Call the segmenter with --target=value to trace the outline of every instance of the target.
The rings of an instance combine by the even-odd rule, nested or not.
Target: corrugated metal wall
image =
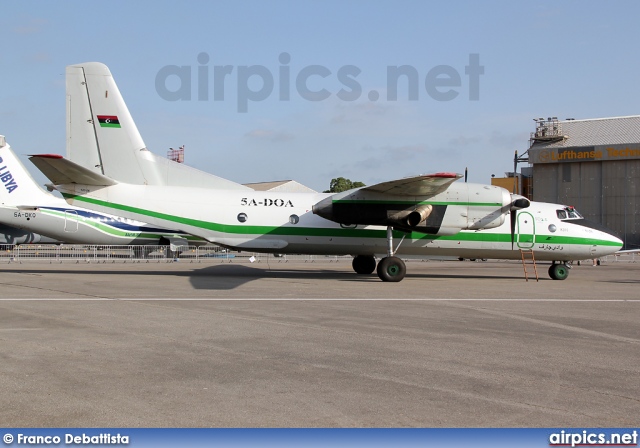
[[[625,249],[640,249],[640,191],[638,178],[640,174],[640,160],[584,162],[549,164],[535,164],[533,168],[534,200],[575,206],[585,218],[603,224],[619,234],[625,243]]]

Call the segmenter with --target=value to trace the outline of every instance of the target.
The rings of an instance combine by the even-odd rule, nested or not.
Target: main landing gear
[[[355,272],[362,275],[368,275],[374,272],[376,268],[376,261],[374,256],[359,255],[353,258],[352,266]]]
[[[399,282],[406,276],[406,265],[400,258],[393,256],[404,239],[404,236],[394,251],[392,232],[393,229],[390,225],[387,229],[387,257],[381,259],[377,266],[377,273],[379,278],[386,282]],[[371,274],[376,268],[376,262],[374,257],[370,255],[359,255],[353,258],[352,266],[355,272],[359,274]]]
[[[548,272],[550,277],[555,280],[564,280],[568,277],[569,273],[569,269],[571,268],[569,264],[565,262],[562,263],[558,263],[554,261],[550,267]]]
[[[377,269],[377,273],[380,279],[387,282],[399,282],[406,276],[406,266],[402,259],[394,256],[387,256],[378,263]]]

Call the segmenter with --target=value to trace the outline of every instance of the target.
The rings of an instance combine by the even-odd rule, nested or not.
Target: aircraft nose
[[[603,232],[606,236],[607,245],[600,245],[601,249],[602,250],[607,252],[607,254],[614,253],[623,248],[624,242],[613,232]]]
[[[622,239],[620,237],[618,233],[610,229],[605,226],[601,226],[599,230],[606,235],[608,239],[613,245],[618,246],[618,249],[622,247],[624,243]]]
[[[624,244],[623,240],[619,238],[616,234],[610,233],[609,235],[612,240],[619,248],[620,250]]]
[[[600,232],[602,240],[607,242],[599,245],[600,252],[607,255],[616,252],[622,248],[624,244],[618,233],[607,227],[601,224],[599,224],[587,220],[583,220],[585,221],[584,225]]]

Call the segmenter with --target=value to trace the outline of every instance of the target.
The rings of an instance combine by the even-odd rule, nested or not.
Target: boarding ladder
[[[536,281],[539,281],[534,253],[532,249],[520,249],[521,256],[523,267],[525,278],[528,283],[529,274],[527,268],[527,260],[532,260],[529,264],[533,266],[533,268],[535,275]]]

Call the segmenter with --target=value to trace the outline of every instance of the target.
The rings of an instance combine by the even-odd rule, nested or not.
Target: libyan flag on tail
[[[105,115],[97,115],[98,120],[101,127],[121,128],[121,126],[119,120],[117,116]]]

